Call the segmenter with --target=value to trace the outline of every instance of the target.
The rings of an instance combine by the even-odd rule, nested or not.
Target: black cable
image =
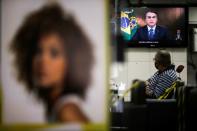
[[[196,66],[193,59],[193,54],[192,53],[188,53],[189,57],[188,61],[188,65],[189,65],[195,70],[196,70]]]
[[[196,66],[193,60],[193,54],[191,53],[190,57],[191,55],[191,63],[193,66],[194,70],[196,70]]]

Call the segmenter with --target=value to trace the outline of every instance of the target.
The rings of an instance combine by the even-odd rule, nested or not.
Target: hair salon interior
[[[110,100],[111,124],[110,128],[113,131],[119,130],[124,131],[196,131],[197,129],[197,74],[197,0],[110,0],[110,24],[112,64],[111,63],[110,86],[110,91],[111,95]]]

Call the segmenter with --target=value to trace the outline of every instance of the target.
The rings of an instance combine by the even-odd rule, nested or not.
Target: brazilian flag
[[[130,17],[129,18],[129,14],[125,13],[127,12],[121,11],[121,32],[123,36],[124,39],[129,41],[130,40],[131,40],[133,36],[134,36],[137,31],[138,26],[137,24],[137,20],[135,16],[130,14],[132,16]]]
[[[121,11],[121,32],[123,36],[124,39],[126,40],[130,40],[131,39],[131,35],[130,20],[128,14],[124,13],[126,12]]]
[[[137,20],[135,16],[131,16],[130,18],[130,22],[131,34],[131,38],[134,36],[137,31],[138,27]]]

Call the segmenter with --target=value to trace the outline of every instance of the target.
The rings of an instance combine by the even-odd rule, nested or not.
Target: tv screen
[[[186,7],[131,7],[129,8],[123,8],[120,12],[120,33],[128,47],[186,47],[187,45],[187,23],[188,19],[186,15],[187,15],[187,11]]]

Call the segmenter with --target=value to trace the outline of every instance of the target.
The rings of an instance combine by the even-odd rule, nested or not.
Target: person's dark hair
[[[18,80],[25,83],[28,90],[32,91],[38,95],[42,100],[46,100],[44,93],[44,91],[37,91],[36,87],[34,86],[32,70],[32,63],[38,44],[40,38],[51,33],[55,33],[61,37],[64,43],[64,47],[67,58],[68,64],[68,70],[65,80],[65,87],[61,95],[70,94],[74,94],[78,95],[83,98],[84,98],[86,90],[89,85],[91,76],[91,72],[93,61],[93,52],[92,45],[87,37],[72,16],[65,14],[61,7],[57,3],[52,5],[46,5],[40,9],[31,13],[27,16],[18,30],[11,43],[11,47],[10,48],[13,53],[15,57],[15,68],[16,66]],[[38,90],[43,90],[42,88]]]
[[[150,9],[146,11],[144,15],[144,19],[146,19],[146,17],[147,13],[152,12],[150,13],[155,13],[157,16],[158,19],[158,15],[157,11]]]
[[[167,67],[171,65],[171,57],[169,52],[164,50],[159,50],[156,54],[154,59],[160,64],[164,66],[165,67]]]

